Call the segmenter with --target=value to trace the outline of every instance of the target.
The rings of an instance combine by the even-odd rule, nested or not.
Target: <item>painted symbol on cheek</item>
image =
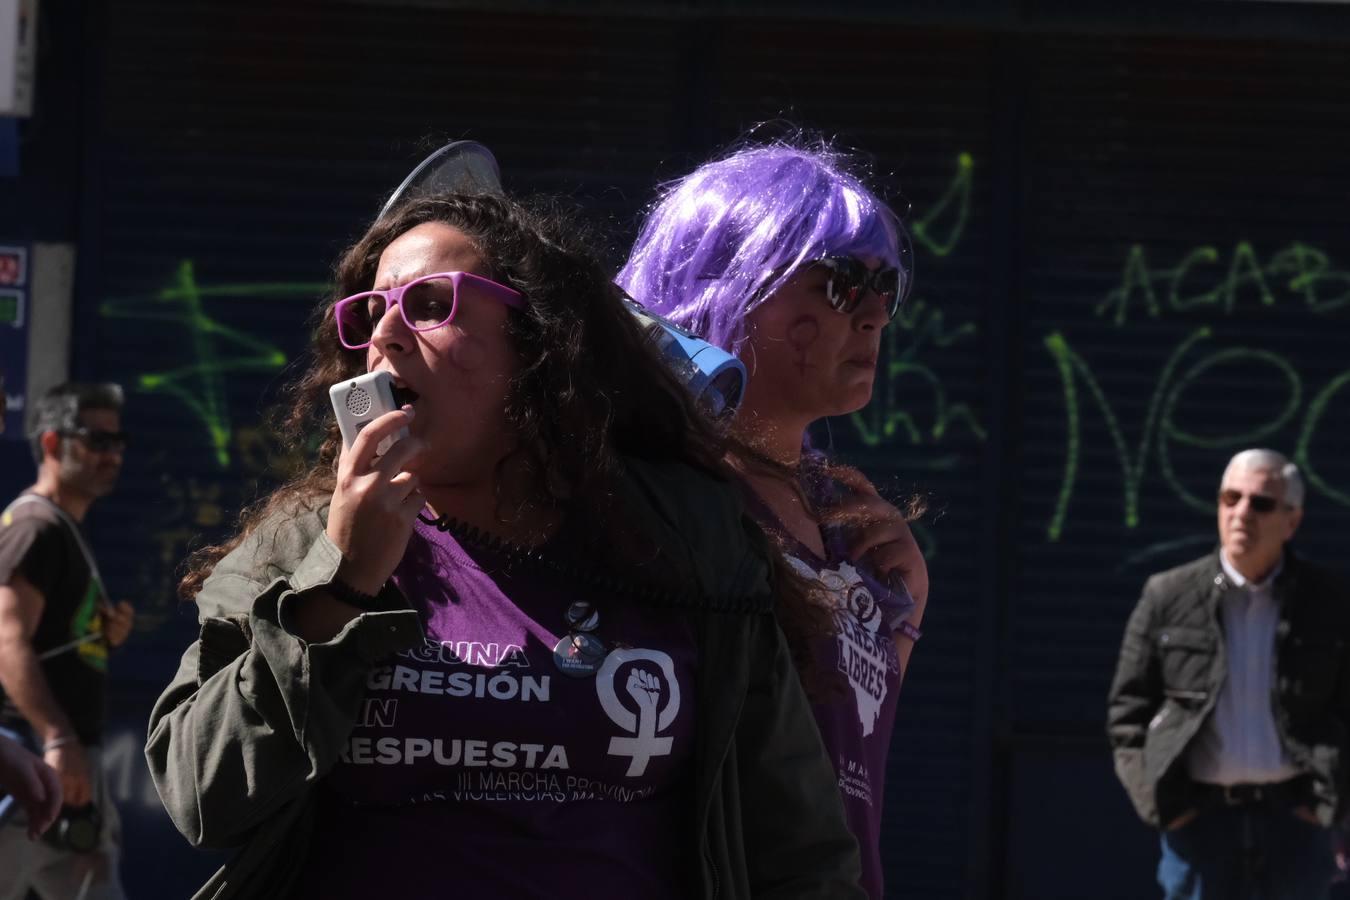
[[[803,377],[811,366],[807,360],[809,348],[818,340],[820,332],[819,322],[814,316],[804,315],[795,320],[788,326],[787,335],[788,342],[796,352],[796,359],[793,363]]]

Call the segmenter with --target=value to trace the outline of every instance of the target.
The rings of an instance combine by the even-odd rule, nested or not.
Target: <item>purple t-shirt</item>
[[[814,714],[837,777],[849,827],[858,840],[862,858],[862,886],[874,900],[884,896],[880,836],[887,754],[893,731],[900,684],[899,660],[893,636],[902,618],[914,605],[906,590],[890,590],[865,569],[848,558],[843,535],[838,529],[821,529],[827,559],[822,559],[790,534],[765,505],[755,502],[751,507],[762,522],[782,535],[787,544],[787,559],[798,573],[815,581],[828,592],[834,603],[838,635],[818,641],[814,648],[819,665],[825,672],[836,671],[843,691],[813,705]]]
[[[345,898],[440,896],[543,898],[577,896],[673,898],[683,896],[694,859],[691,795],[696,651],[693,628],[679,613],[635,605],[623,597],[601,596],[549,571],[462,546],[452,537],[420,522],[394,580],[421,615],[428,636],[424,646],[398,654],[370,672],[358,720],[338,763],[319,786],[320,815],[301,885],[300,897]],[[577,654],[578,640],[609,649],[603,659]],[[576,615],[579,601],[590,604],[596,619]],[[564,641],[560,660],[554,650],[568,634],[591,637]]]

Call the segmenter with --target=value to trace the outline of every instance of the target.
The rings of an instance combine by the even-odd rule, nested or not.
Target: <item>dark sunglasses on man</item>
[[[1281,501],[1269,496],[1257,494],[1245,494],[1235,489],[1225,489],[1220,492],[1219,501],[1224,507],[1231,508],[1237,506],[1245,495],[1248,499],[1250,508],[1255,512],[1263,515],[1272,512],[1282,505]]]
[[[888,318],[893,320],[905,297],[906,280],[900,268],[886,267],[875,270],[869,269],[865,263],[855,257],[833,256],[818,260],[815,264],[829,271],[826,286],[827,298],[832,308],[845,314],[852,313],[860,304],[869,290],[880,296],[885,306]]]
[[[129,439],[127,432],[120,431],[93,430],[83,427],[62,431],[63,435],[77,438],[88,449],[94,452],[103,453],[125,450]]]

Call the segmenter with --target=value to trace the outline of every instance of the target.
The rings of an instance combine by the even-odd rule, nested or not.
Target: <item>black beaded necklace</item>
[[[467,549],[491,554],[504,559],[508,565],[532,569],[569,580],[587,590],[605,595],[623,596],[645,605],[682,609],[704,608],[722,612],[752,613],[765,610],[763,597],[707,597],[692,589],[681,592],[653,585],[624,580],[603,571],[596,565],[584,566],[576,560],[563,560],[539,550],[514,543],[448,515],[430,518],[420,512],[417,518],[424,523],[452,536]]]

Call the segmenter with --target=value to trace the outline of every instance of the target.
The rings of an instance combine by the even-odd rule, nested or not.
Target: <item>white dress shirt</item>
[[[1273,582],[1283,568],[1283,559],[1264,582],[1251,584],[1232,566],[1221,550],[1220,561],[1230,586],[1219,603],[1227,657],[1227,674],[1212,711],[1188,749],[1187,762],[1190,775],[1195,781],[1225,785],[1270,783],[1288,780],[1300,774],[1281,745],[1274,718],[1275,638],[1279,612],[1273,593]]]

